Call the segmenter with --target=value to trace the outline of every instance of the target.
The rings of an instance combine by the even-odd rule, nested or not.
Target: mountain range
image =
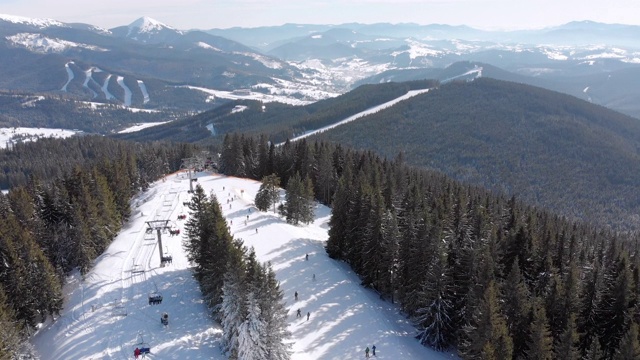
[[[142,121],[158,121],[173,116],[177,121],[121,136],[133,140],[168,140],[220,144],[225,134],[239,132],[271,134],[270,141],[278,142],[328,125],[398,97],[410,89],[434,90],[318,136],[359,148],[371,148],[386,156],[396,156],[400,148],[411,164],[437,169],[456,178],[514,195],[569,216],[629,230],[640,225],[633,215],[639,210],[632,194],[636,192],[640,106],[640,45],[630,41],[639,27],[582,22],[545,30],[522,32],[485,32],[462,26],[400,24],[286,25],[272,28],[180,31],[149,18],[140,18],[131,24],[107,30],[84,24],[66,24],[51,20],[17,18],[0,15],[0,45],[2,102],[7,109],[0,117],[0,124],[47,126],[53,103],[91,104],[98,117],[109,121],[95,122],[86,115],[73,115],[72,128],[107,134]],[[151,115],[121,116],[124,109],[144,108]],[[75,111],[58,105],[56,119]],[[434,79],[430,81],[399,83],[418,79]],[[604,109],[602,105],[635,118]],[[598,174],[599,179],[585,176],[589,173]],[[567,183],[573,183],[571,192],[566,190]],[[104,113],[120,111],[105,118]]]
[[[434,77],[445,81],[434,72],[458,76],[452,69],[462,69],[456,63],[480,63],[501,70],[501,78],[564,92],[636,117],[640,117],[640,92],[635,84],[640,76],[640,26],[577,22],[540,30],[503,32],[478,30],[465,26],[402,24],[356,24],[322,25],[288,24],[272,27],[195,30],[179,30],[145,16],[127,25],[105,30],[88,24],[68,24],[53,20],[0,15],[0,88],[48,94],[65,94],[84,101],[116,103],[128,107],[176,109],[200,111],[215,106],[215,101],[239,97],[228,94],[235,90],[240,97],[250,94],[253,99],[305,104],[346,92],[363,83],[412,80]],[[491,77],[495,72],[485,70],[481,75]]]

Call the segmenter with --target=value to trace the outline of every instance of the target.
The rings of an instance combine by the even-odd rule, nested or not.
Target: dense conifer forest
[[[406,166],[401,153],[393,160],[383,159],[369,151],[357,151],[323,142],[288,142],[279,147],[267,144],[266,137],[257,138],[231,134],[225,138],[220,165],[225,174],[259,179],[274,174],[286,189],[294,177],[310,180],[317,200],[332,207],[327,253],[331,258],[348,263],[359,275],[363,284],[390,301],[399,303],[406,316],[414,320],[422,344],[441,350],[454,350],[464,359],[628,359],[640,357],[638,338],[640,278],[637,237],[622,235],[565,219],[550,212],[528,206],[515,199],[496,195],[480,188],[461,184],[441,174]]]
[[[406,316],[415,322],[420,343],[439,350],[456,351],[463,359],[497,358],[627,359],[638,355],[640,273],[637,238],[573,221],[474,186],[462,184],[442,174],[407,166],[401,152],[393,160],[381,158],[370,151],[359,151],[324,142],[299,141],[275,147],[266,136],[255,137],[235,134],[225,136],[219,166],[224,174],[264,180],[264,207],[272,206],[270,190],[278,184],[297,196],[288,196],[280,210],[293,224],[308,222],[308,197],[333,207],[326,254],[351,266],[365,285],[390,302],[397,302]],[[181,159],[192,156],[196,147],[165,143],[136,144],[100,137],[80,137],[68,139],[46,139],[0,152],[0,162],[6,175],[18,164],[27,175],[5,195],[0,195],[0,246],[0,321],[15,325],[2,328],[0,358],[30,351],[24,340],[35,324],[47,316],[55,316],[62,308],[61,286],[65,276],[75,269],[86,273],[95,257],[103,251],[135,209],[129,207],[132,196],[166,173],[178,169]],[[266,351],[287,360],[289,351],[280,341],[287,337],[281,292],[269,264],[258,264],[252,251],[230,236],[216,198],[206,196],[198,186],[190,202],[186,249],[208,305],[225,329],[225,349],[231,358],[246,356],[245,349],[252,349],[259,358]]]
[[[640,122],[636,119],[567,95],[521,84],[484,78],[480,78],[470,82],[455,82],[444,84],[437,89],[399,103],[393,107],[315,136],[319,140],[335,142],[358,149],[374,150],[379,156],[392,157],[402,150],[408,164],[441,171],[457,180],[479,185],[573,218],[609,226],[618,230],[637,230],[640,226],[638,215],[640,209],[637,194],[640,190]]]
[[[0,90],[0,127],[32,127],[74,129],[80,130],[86,133],[110,134],[115,131],[140,123],[167,121],[190,115],[187,110],[178,110],[169,106],[163,110],[143,111],[135,111],[125,108],[121,105],[107,103],[93,104],[79,100],[69,95],[42,95],[23,92]],[[189,101],[185,96],[183,103],[188,104],[195,100]],[[199,107],[193,106],[193,109],[207,109],[200,105]],[[205,103],[203,99],[198,99],[201,103]]]
[[[37,324],[49,316],[57,317],[63,305],[62,285],[70,272],[78,269],[82,275],[91,267],[93,260],[105,250],[134,210],[130,204],[132,197],[168,172],[179,169],[181,159],[192,155],[195,149],[192,145],[179,145],[166,143],[146,144],[134,144],[101,137],[75,137],[68,139],[43,139],[36,142],[18,145],[14,150],[0,150],[0,161],[4,183],[12,187],[8,194],[0,193],[0,321],[3,325],[0,329],[0,359],[9,359],[18,354],[28,357],[30,350],[24,341]]]
[[[320,101],[304,106],[295,106],[276,103],[265,103],[254,101],[239,101],[223,104],[209,111],[187,118],[134,133],[117,135],[118,138],[137,141],[162,140],[197,142],[208,144],[219,144],[227,133],[240,132],[257,135],[261,133],[270,133],[269,141],[281,142],[296,135],[328,125],[347,117],[403,95],[410,90],[428,88],[437,86],[437,82],[432,80],[423,80],[403,83],[389,83],[373,85],[364,85],[338,97]],[[231,111],[236,106],[247,107],[242,111]],[[214,134],[207,127],[207,125],[214,129]]]

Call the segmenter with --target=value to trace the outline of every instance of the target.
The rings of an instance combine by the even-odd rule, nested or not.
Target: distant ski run
[[[143,104],[144,104],[148,103],[150,99],[149,94],[145,85],[143,81],[141,80],[137,80],[138,85],[143,95]]]
[[[319,133],[332,129],[336,127],[353,121],[365,116],[370,115],[390,107],[402,101],[427,92],[431,89],[420,89],[418,90],[411,90],[405,94],[397,98],[387,102],[370,108],[349,117],[331,125],[326,126],[316,130],[311,131],[299,136],[290,139],[290,141],[296,141],[307,137]],[[277,144],[282,145],[283,143]]]
[[[61,89],[61,91],[67,92],[67,87],[72,80],[73,80],[75,76],[72,70],[70,69],[69,64],[74,64],[74,62],[72,61],[65,63],[65,68],[68,76],[68,80],[67,81]]]
[[[124,82],[124,77],[122,76],[118,76],[117,78],[117,82],[124,91],[125,92],[124,99],[124,106],[128,107],[131,106],[132,96],[132,92],[127,86]]]

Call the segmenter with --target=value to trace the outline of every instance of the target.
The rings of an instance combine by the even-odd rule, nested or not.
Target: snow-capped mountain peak
[[[134,30],[139,33],[149,33],[163,30],[164,29],[169,29],[174,30],[173,28],[158,21],[149,17],[144,16],[134,21],[128,25],[130,32]]]
[[[26,17],[3,14],[0,14],[0,21],[4,21],[13,23],[17,24],[21,24],[28,25],[40,28],[45,28],[55,26],[61,27],[66,26],[64,23],[51,19],[30,18]]]

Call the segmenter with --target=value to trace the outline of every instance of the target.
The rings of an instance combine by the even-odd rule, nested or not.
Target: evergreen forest
[[[68,275],[77,269],[82,276],[91,268],[94,259],[106,249],[130,216],[137,210],[130,203],[134,196],[167,173],[179,169],[181,159],[192,155],[196,149],[191,145],[164,143],[135,144],[96,136],[86,136],[67,139],[43,139],[36,142],[21,144],[12,150],[0,150],[1,175],[3,186],[9,185],[12,189],[6,194],[0,193],[0,321],[4,325],[0,329],[0,359],[11,359],[18,355],[28,359],[31,351],[26,339],[33,333],[35,326],[49,316],[57,317],[63,306],[62,287]]]
[[[440,173],[408,166],[401,152],[393,159],[327,142],[301,140],[276,146],[265,136],[229,134],[224,137],[218,166],[223,174],[264,181],[257,201],[264,211],[274,206],[274,191],[279,185],[290,193],[278,210],[290,223],[305,226],[314,200],[333,207],[326,250],[329,257],[347,263],[359,276],[363,285],[391,302],[397,303],[418,329],[417,341],[438,350],[456,352],[464,359],[628,359],[638,356],[640,273],[636,236],[578,222],[484,189],[455,181]],[[66,275],[76,269],[83,275],[136,209],[131,199],[165,174],[179,169],[182,160],[200,150],[192,145],[169,143],[133,143],[101,137],[86,136],[67,139],[45,139],[0,152],[4,178],[12,180],[10,193],[0,195],[0,255],[3,261],[0,271],[0,321],[14,325],[1,329],[0,358],[30,351],[26,340],[35,325],[48,316],[56,317],[62,307],[62,285]],[[208,307],[223,326],[225,351],[231,359],[248,357],[289,359],[290,350],[286,345],[286,311],[282,306],[282,292],[269,264],[258,263],[253,252],[231,236],[216,198],[208,196],[197,186],[189,205],[191,215],[186,225],[186,250]]]
[[[393,160],[381,158],[370,151],[358,151],[324,142],[287,142],[281,146],[269,145],[266,139],[234,134],[225,137],[220,166],[226,174],[261,179],[273,174],[286,189],[294,178],[309,179],[316,200],[333,207],[326,250],[330,257],[348,264],[360,277],[364,286],[372,289],[391,302],[397,302],[419,330],[418,341],[439,350],[455,351],[464,359],[630,359],[640,357],[638,339],[640,279],[637,238],[573,221],[544,210],[525,205],[515,198],[496,195],[481,188],[459,183],[439,173],[406,166],[402,153]]]

